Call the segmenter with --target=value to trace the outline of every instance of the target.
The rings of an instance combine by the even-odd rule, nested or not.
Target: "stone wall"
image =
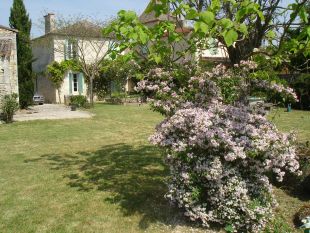
[[[11,52],[9,56],[8,57],[2,56],[0,56],[0,102],[4,95],[8,94],[17,93],[18,95],[18,81],[17,60],[16,38],[16,32],[3,28],[0,27],[0,40],[12,41],[11,42]]]

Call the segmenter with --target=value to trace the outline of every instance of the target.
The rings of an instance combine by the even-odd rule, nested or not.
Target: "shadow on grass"
[[[164,166],[161,154],[155,147],[149,146],[133,147],[124,143],[106,146],[95,152],[82,152],[72,155],[67,154],[61,155],[47,154],[49,155],[43,155],[39,158],[25,161],[26,162],[39,162],[46,159],[53,170],[65,170],[65,178],[69,180],[68,185],[82,191],[98,190],[112,193],[111,197],[105,199],[107,202],[120,205],[125,216],[129,216],[138,213],[143,216],[139,224],[140,229],[147,229],[150,223],[155,222],[159,222],[170,226],[187,225],[194,226],[182,216],[181,211],[171,206],[164,197],[165,193],[167,189],[165,181],[168,173],[167,168]]]

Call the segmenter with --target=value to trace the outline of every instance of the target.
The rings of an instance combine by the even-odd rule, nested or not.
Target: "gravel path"
[[[14,117],[14,121],[26,121],[35,120],[56,119],[63,119],[82,118],[90,118],[94,115],[88,112],[79,110],[75,111],[71,111],[69,107],[64,105],[56,104],[45,104],[43,105],[39,105],[30,107],[28,110],[22,110],[18,111]]]

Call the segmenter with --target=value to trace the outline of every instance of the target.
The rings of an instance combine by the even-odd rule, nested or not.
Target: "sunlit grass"
[[[0,232],[8,233],[31,232],[102,232],[107,233],[156,232],[207,232],[203,229],[198,228],[187,221],[178,210],[170,206],[164,197],[168,172],[163,162],[163,155],[161,151],[149,144],[147,139],[153,131],[156,124],[162,120],[162,116],[149,110],[147,106],[131,106],[105,105],[101,104],[91,111],[97,115],[91,119],[53,120],[43,121],[20,122],[9,125],[0,125]],[[310,116],[309,112],[294,111],[289,114],[280,109],[274,121],[284,131],[297,130],[300,140],[304,141],[310,138]],[[276,193],[280,204],[279,211],[290,223],[294,213],[305,201],[291,196],[277,188]]]

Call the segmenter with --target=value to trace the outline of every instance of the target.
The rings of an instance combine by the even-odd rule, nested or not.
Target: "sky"
[[[66,17],[66,15],[77,16],[81,14],[87,17],[89,16],[93,18],[103,20],[108,19],[116,15],[118,11],[123,9],[128,10],[133,10],[141,14],[148,4],[149,0],[24,0],[24,3],[32,21],[32,37],[36,37],[44,34],[44,27],[42,27],[43,20],[43,16],[49,13],[54,13],[62,17]],[[0,0],[0,25],[9,26],[9,21],[10,9],[14,0]]]
[[[32,21],[32,31],[31,36],[36,37],[44,34],[43,17],[45,15],[48,13],[54,13],[62,18],[68,16],[72,17],[80,15],[93,18],[100,20],[110,19],[111,17],[116,16],[118,11],[123,9],[128,10],[134,10],[139,14],[143,12],[150,0],[24,0],[25,5],[28,12]],[[10,9],[14,0],[0,0],[0,25],[9,26],[9,21]],[[293,0],[283,0],[283,4],[287,4]]]

